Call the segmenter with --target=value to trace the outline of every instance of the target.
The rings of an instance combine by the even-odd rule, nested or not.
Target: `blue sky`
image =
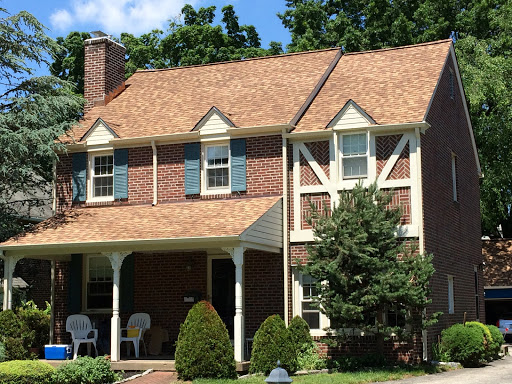
[[[91,31],[100,30],[118,37],[121,32],[130,32],[137,36],[158,27],[165,30],[168,24],[167,20],[178,16],[183,5],[187,3],[192,4],[196,9],[201,6],[216,5],[218,16],[222,7],[227,4],[233,4],[239,19],[239,24],[254,24],[260,35],[263,47],[268,47],[270,40],[281,41],[285,45],[290,42],[289,33],[282,25],[281,21],[275,13],[285,11],[285,0],[65,0],[0,0],[0,6],[6,9],[11,13],[15,13],[21,10],[27,10],[51,30],[47,33],[52,37],[65,36],[72,31]]]

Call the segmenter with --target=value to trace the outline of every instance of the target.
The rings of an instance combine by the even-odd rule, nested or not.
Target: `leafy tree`
[[[393,194],[379,189],[375,182],[367,189],[360,184],[351,191],[341,191],[339,198],[339,202],[331,212],[326,206],[321,213],[313,206],[310,221],[314,228],[315,242],[307,248],[310,257],[308,263],[302,267],[302,272],[311,276],[317,280],[318,296],[315,301],[330,320],[330,327],[334,330],[349,328],[355,328],[376,334],[378,352],[383,353],[384,338],[392,333],[405,334],[404,328],[388,324],[384,315],[388,309],[405,316],[413,332],[423,329],[437,321],[438,313],[427,317],[423,311],[431,301],[428,297],[430,293],[429,281],[433,274],[432,256],[417,254],[403,240],[396,237],[395,233],[399,227],[401,213],[399,207],[389,207]]]
[[[57,39],[57,44],[62,48],[55,54],[55,60],[50,67],[50,72],[52,75],[76,84],[77,90],[78,93],[83,94],[84,90],[84,41],[92,37],[88,32],[77,32],[75,31],[68,34],[67,38],[59,37]]]
[[[0,146],[2,153],[0,160],[0,242],[21,229],[16,219],[20,206],[37,206],[44,202],[43,193],[49,190],[49,183],[53,178],[53,163],[56,159],[55,150],[62,147],[55,139],[67,131],[78,119],[83,105],[81,97],[73,94],[72,84],[52,76],[30,77],[34,71],[29,67],[29,61],[39,65],[48,65],[48,57],[59,51],[59,45],[45,34],[45,27],[30,13],[24,11],[10,16],[5,9],[0,9],[4,17],[0,18],[0,82],[3,86],[0,98]]]

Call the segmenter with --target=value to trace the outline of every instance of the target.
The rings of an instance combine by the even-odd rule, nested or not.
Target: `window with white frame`
[[[89,255],[86,260],[86,270],[87,274],[86,289],[86,309],[89,310],[112,308],[113,290],[113,270],[110,262],[107,257],[100,255]]]
[[[361,133],[359,134],[349,134],[341,136],[341,141],[342,177],[344,179],[367,177],[368,159],[368,150],[367,133]]]
[[[454,280],[453,276],[448,275],[448,313],[450,314],[454,314]]]
[[[114,195],[114,176],[113,155],[98,155],[92,157],[91,172],[91,198],[112,198]]]
[[[217,145],[205,146],[205,174],[206,190],[225,190],[230,188],[230,179],[229,170],[230,164],[229,145]]]
[[[316,280],[312,277],[308,275],[301,275],[301,285],[302,289],[301,302],[301,316],[308,324],[311,329],[320,329],[321,325],[320,326],[321,313],[319,309],[313,304],[315,299],[318,295],[316,284]]]

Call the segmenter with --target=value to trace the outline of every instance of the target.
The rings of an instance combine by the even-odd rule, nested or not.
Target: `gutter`
[[[283,177],[283,206],[282,204],[283,212],[283,258],[284,293],[284,320],[287,327],[289,323],[289,299],[288,292],[289,288],[288,279],[288,249],[289,247],[288,238],[288,177],[287,167],[288,163],[287,154],[287,139],[284,137],[285,129],[283,129],[282,147]]]

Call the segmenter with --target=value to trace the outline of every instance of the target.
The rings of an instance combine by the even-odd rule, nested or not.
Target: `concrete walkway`
[[[177,381],[177,373],[175,372],[156,371],[127,382],[127,384],[169,384]]]
[[[507,384],[512,383],[512,356],[507,356],[500,360],[495,361],[484,367],[478,368],[468,368],[451,371],[438,374],[424,376],[396,381],[388,381],[384,384],[452,384],[456,383],[465,384]]]

